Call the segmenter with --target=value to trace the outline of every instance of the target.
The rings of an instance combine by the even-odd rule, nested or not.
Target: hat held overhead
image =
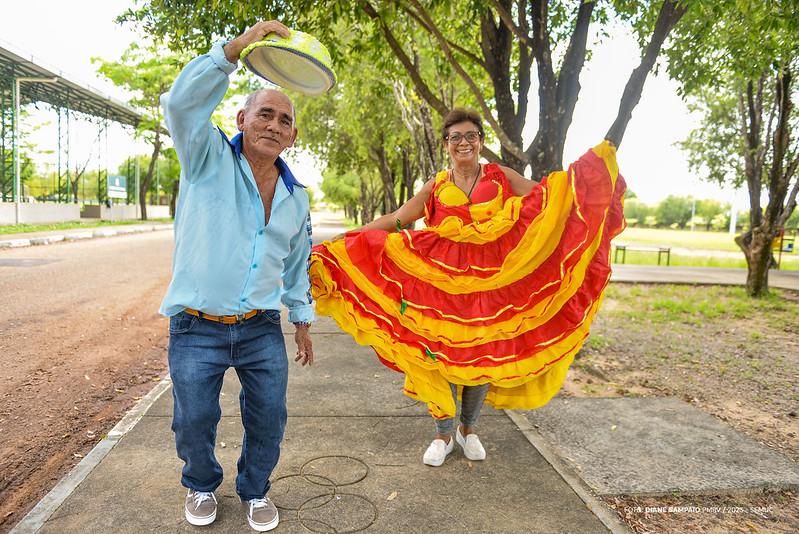
[[[288,39],[273,32],[261,41],[249,45],[241,52],[240,59],[251,72],[278,86],[310,95],[319,95],[328,91],[336,84],[336,75],[333,69],[330,55],[326,47],[311,35],[295,30],[291,30]]]

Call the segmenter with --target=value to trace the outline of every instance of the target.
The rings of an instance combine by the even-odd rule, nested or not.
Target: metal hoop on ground
[[[367,464],[360,459],[345,455],[329,455],[325,456],[322,456],[309,460],[302,465],[300,469],[300,476],[316,476],[322,478],[328,478],[311,473],[305,473],[306,469],[311,463],[327,459],[345,459],[360,464],[364,471],[363,475],[351,481],[345,482],[334,482],[333,484],[335,488],[342,486],[346,486],[355,484],[365,479],[369,473],[369,468]]]
[[[363,526],[349,530],[335,531],[339,534],[353,534],[367,529],[373,525],[377,519],[377,507],[373,502],[364,496],[352,493],[336,493],[336,498],[345,497],[351,497],[366,502],[371,510],[371,519]],[[321,508],[321,506],[316,506],[306,509],[305,504],[310,502],[319,497],[316,497],[308,500],[301,506],[297,513],[298,520],[303,527],[313,532],[319,533],[326,532],[313,529],[304,523],[306,521],[310,521],[323,524],[324,523],[315,519],[306,519],[302,517],[303,511]]]
[[[333,499],[337,491],[337,487],[334,481],[322,475],[310,474],[306,475],[298,474],[290,474],[276,478],[272,484],[272,490],[279,481],[294,478],[300,478],[313,485],[328,488],[331,492],[321,495],[311,497],[302,503],[297,507],[293,507],[279,504],[279,499],[271,498],[278,508],[288,511],[299,511],[308,501],[325,497],[329,498],[316,506],[310,508],[306,507],[306,509],[311,509],[323,506]],[[328,483],[319,483],[309,479],[308,477],[312,477],[326,481]]]

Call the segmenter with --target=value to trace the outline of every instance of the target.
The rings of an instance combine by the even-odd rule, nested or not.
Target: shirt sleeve
[[[285,262],[285,269],[283,275],[283,289],[280,300],[289,308],[289,322],[312,322],[315,318],[312,295],[310,290],[309,267],[312,239],[312,228],[310,215],[308,211],[304,227],[292,238],[289,255]]]
[[[236,68],[236,64],[231,63],[226,59],[222,42],[213,45],[209,53],[200,56],[189,62],[176,79],[169,92],[162,95],[161,100],[165,121],[182,167],[184,177],[190,182],[199,175],[198,170],[211,150],[225,150],[222,138],[210,121],[212,113],[222,100],[229,85],[229,76]]]

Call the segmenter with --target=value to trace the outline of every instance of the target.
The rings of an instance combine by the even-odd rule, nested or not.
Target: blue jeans
[[[270,488],[269,478],[278,460],[287,417],[286,400],[288,362],[278,311],[267,310],[239,324],[227,325],[199,318],[182,312],[170,317],[169,365],[174,403],[172,430],[175,434],[178,457],[184,461],[181,484],[196,491],[214,491],[222,482],[223,472],[214,454],[217,425],[221,417],[219,398],[225,372],[231,366],[235,368],[241,384],[239,400],[244,433],[242,450],[237,466],[236,490],[241,499],[262,498]]]
[[[478,420],[482,406],[490,386],[490,384],[483,384],[475,386],[463,386],[461,398],[461,408],[460,421],[465,426],[473,426]],[[454,418],[435,419],[436,430],[439,434],[446,435],[452,435],[454,428]],[[454,384],[450,384],[453,397],[457,403],[457,386]]]

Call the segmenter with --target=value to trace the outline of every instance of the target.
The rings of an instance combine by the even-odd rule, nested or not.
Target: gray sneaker
[[[276,507],[266,495],[264,498],[241,501],[246,508],[248,523],[255,531],[263,532],[271,530],[277,527],[279,522],[279,515]]]
[[[197,526],[208,525],[215,521],[217,510],[217,501],[213,492],[200,492],[189,489],[185,502],[185,516],[187,521],[191,524]]]

